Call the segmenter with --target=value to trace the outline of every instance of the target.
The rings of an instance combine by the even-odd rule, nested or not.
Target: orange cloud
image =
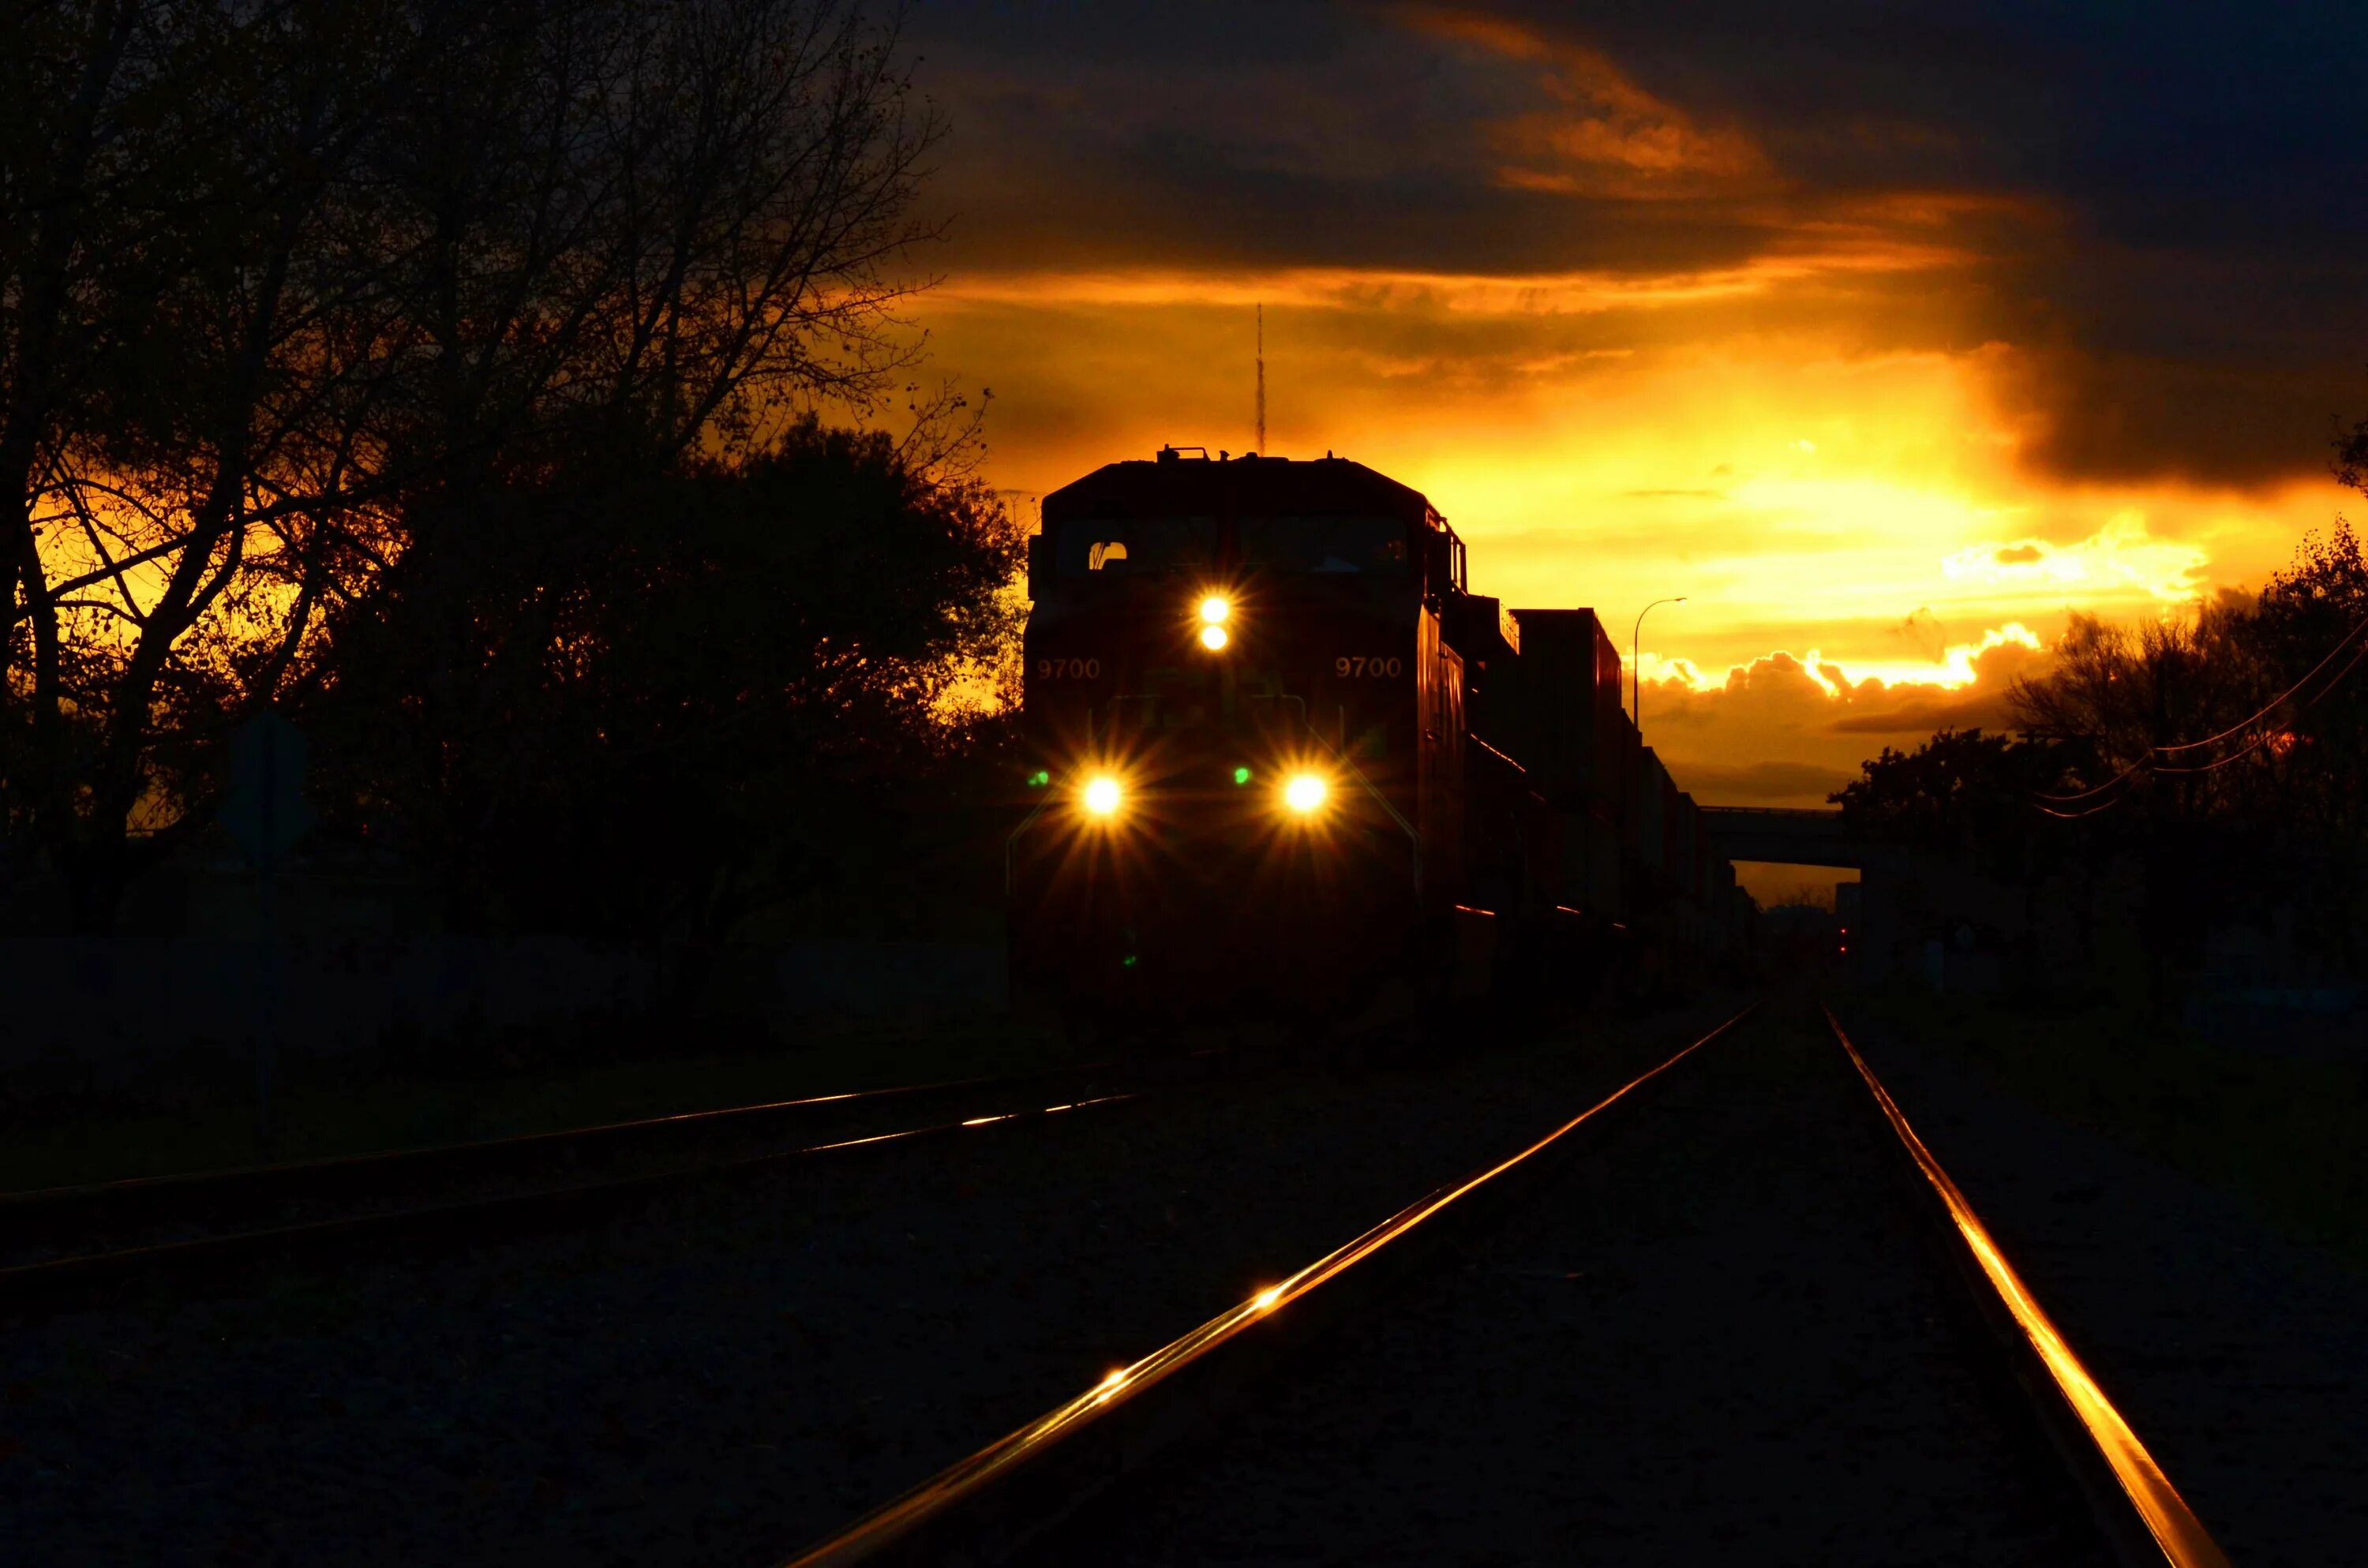
[[[2028,539],[2007,543],[1978,543],[1948,554],[1941,565],[1951,581],[2009,589],[2041,588],[2092,597],[2101,593],[2135,590],[2161,602],[2183,602],[2196,597],[2206,576],[2211,552],[2194,541],[2155,538],[2142,509],[2121,508],[2097,531],[2067,544]]]
[[[1987,661],[2000,648],[2039,653],[2044,644],[2021,622],[2011,622],[1985,631],[1979,642],[1941,646],[1930,660],[1874,662],[1852,658],[1850,669],[1814,650],[1800,657],[1780,650],[1745,665],[1732,665],[1724,677],[1709,677],[1689,660],[1666,660],[1648,651],[1641,658],[1646,679],[1658,683],[1678,682],[1696,691],[1717,691],[1748,684],[1760,670],[1805,674],[1829,695],[1846,699],[1850,693],[1872,686],[1876,688],[1930,687],[1949,689],[1979,684]]]
[[[1845,665],[1816,653],[1770,653],[1730,668],[1722,679],[1708,679],[1681,661],[1645,660],[1645,733],[1681,785],[1711,802],[1815,805],[1857,774],[1859,763],[1879,744],[1918,742],[1940,728],[2001,728],[2009,721],[2005,699],[2014,679],[2043,673],[2050,656],[2039,639],[2020,623],[1987,630],[1978,642],[1956,644],[1928,664]]]
[[[1061,269],[971,273],[948,281],[928,295],[931,311],[990,304],[1086,307],[1248,306],[1360,312],[1431,312],[1450,315],[1577,316],[1762,298],[1789,286],[1843,281],[1851,276],[1929,270],[1964,264],[1971,255],[1950,244],[1874,234],[1835,233],[1814,244],[1781,244],[1741,263],[1659,272],[1627,269],[1515,274],[1436,272],[1337,267]]]

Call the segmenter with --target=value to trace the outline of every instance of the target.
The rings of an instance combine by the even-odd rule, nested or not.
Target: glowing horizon
[[[1394,294],[1380,278],[1372,291],[1266,312],[1270,454],[1353,457],[1427,493],[1470,543],[1473,586],[1513,604],[1596,608],[1628,661],[1631,619],[1644,601],[1682,591],[1691,602],[1655,612],[1639,663],[1648,699],[1680,693],[1714,707],[1754,669],[1791,662],[1825,698],[1860,697],[1859,729],[1832,734],[1806,710],[1785,730],[1703,720],[1658,742],[1681,780],[1707,798],[1809,802],[1884,744],[1914,744],[1923,714],[1910,710],[1888,740],[1866,728],[1867,682],[1890,695],[1967,693],[2044,656],[2074,610],[2129,620],[2259,583],[2340,507],[2334,485],[2299,477],[2251,489],[2161,480],[2119,484],[2058,481],[2024,462],[2007,352],[1987,343],[1960,352],[1863,350],[1816,331],[1768,332],[1713,349],[1682,318],[1727,308],[1668,296],[1592,313],[1588,321],[1649,314],[1663,339],[1611,351],[1504,343],[1546,320],[1511,293],[1488,312]],[[972,368],[996,391],[985,473],[1019,506],[1107,461],[1145,455],[1169,441],[1247,451],[1253,444],[1252,290],[1215,275],[1197,297],[1162,269],[1133,292],[1102,273],[1080,300],[1042,278],[1027,297],[951,289],[929,313],[939,364]],[[1696,767],[1730,764],[1738,744],[1795,772],[1755,782]],[[1770,285],[1756,308],[1781,311],[1783,290]]]

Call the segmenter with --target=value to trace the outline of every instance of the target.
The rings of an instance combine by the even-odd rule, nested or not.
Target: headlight
[[[1301,816],[1311,815],[1323,808],[1328,797],[1328,785],[1323,778],[1312,773],[1302,773],[1290,777],[1283,790],[1283,801],[1289,810]]]
[[[1227,644],[1229,640],[1228,633],[1223,626],[1209,624],[1202,627],[1199,634],[1200,640],[1204,648],[1212,652],[1222,651]]]
[[[1088,814],[1106,819],[1115,815],[1121,805],[1123,795],[1119,781],[1110,775],[1097,775],[1088,780],[1081,794],[1082,804]]]
[[[1229,602],[1222,597],[1212,596],[1203,599],[1199,608],[1200,618],[1206,624],[1213,626],[1223,624],[1229,619],[1230,609]]]

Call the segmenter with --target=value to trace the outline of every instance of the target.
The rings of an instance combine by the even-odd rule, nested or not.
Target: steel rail
[[[1354,1267],[1472,1192],[1547,1149],[1586,1121],[1736,1027],[1759,1006],[1755,1003],[1507,1158],[1409,1205],[1359,1236],[1124,1368],[1114,1369],[1098,1383],[805,1550],[791,1561],[788,1568],[837,1568],[871,1560],[925,1526],[937,1522],[1037,1457]]]
[[[2003,1254],[1962,1192],[1922,1142],[1829,1007],[1824,1006],[1827,1021],[1896,1134],[1947,1210],[1958,1233],[1999,1300],[2050,1374],[2057,1390],[2169,1562],[2179,1568],[2229,1568],[2228,1560],[2131,1427],[2089,1372]]]
[[[366,1151],[310,1160],[118,1178],[100,1182],[0,1192],[0,1228],[18,1215],[41,1210],[250,1187],[290,1186],[322,1177],[507,1156],[537,1150],[677,1132],[826,1107],[841,1108],[930,1095],[1008,1088],[1113,1071],[1119,1062],[1096,1062],[1035,1074],[972,1078],[836,1093],[450,1143]]]
[[[556,1180],[593,1181],[599,1175],[655,1168],[665,1163],[722,1165],[714,1134],[728,1134],[743,1149],[759,1139],[776,1150],[791,1138],[809,1144],[858,1131],[880,1130],[894,1107],[923,1116],[922,1106],[1030,1110],[1050,1102],[1075,1102],[1121,1089],[1141,1091],[1161,1081],[1161,1069],[1221,1052],[1201,1051],[1134,1062],[1105,1061],[1040,1071],[848,1091],[448,1144],[378,1150],[299,1162],[116,1179],[98,1183],[0,1193],[0,1268],[220,1234],[290,1227],[308,1218],[327,1219],[551,1186]]]
[[[540,1187],[404,1208],[386,1209],[104,1251],[68,1255],[0,1268],[0,1312],[22,1306],[29,1291],[100,1283],[161,1267],[219,1261],[287,1246],[449,1227],[532,1211],[619,1200],[676,1183],[743,1172],[816,1155],[928,1137],[946,1136],[986,1126],[1142,1099],[1142,1093],[1127,1092],[822,1142],[556,1187]]]

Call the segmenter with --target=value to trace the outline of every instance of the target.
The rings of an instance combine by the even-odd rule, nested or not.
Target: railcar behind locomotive
[[[1619,658],[1591,611],[1512,611],[1467,589],[1464,545],[1423,494],[1342,459],[1209,458],[1164,448],[1154,460],[1116,461],[1047,496],[1030,551],[1022,710],[1034,801],[1006,848],[1014,993],[1075,1009],[1182,1015],[1254,1006],[1328,1017],[1455,994],[1582,993],[1628,949],[1631,968],[1666,936],[1714,937],[1726,929],[1733,874],[1691,853],[1680,890],[1663,842],[1644,852],[1635,801],[1649,781],[1655,829],[1665,829],[1660,769],[1621,711]]]

